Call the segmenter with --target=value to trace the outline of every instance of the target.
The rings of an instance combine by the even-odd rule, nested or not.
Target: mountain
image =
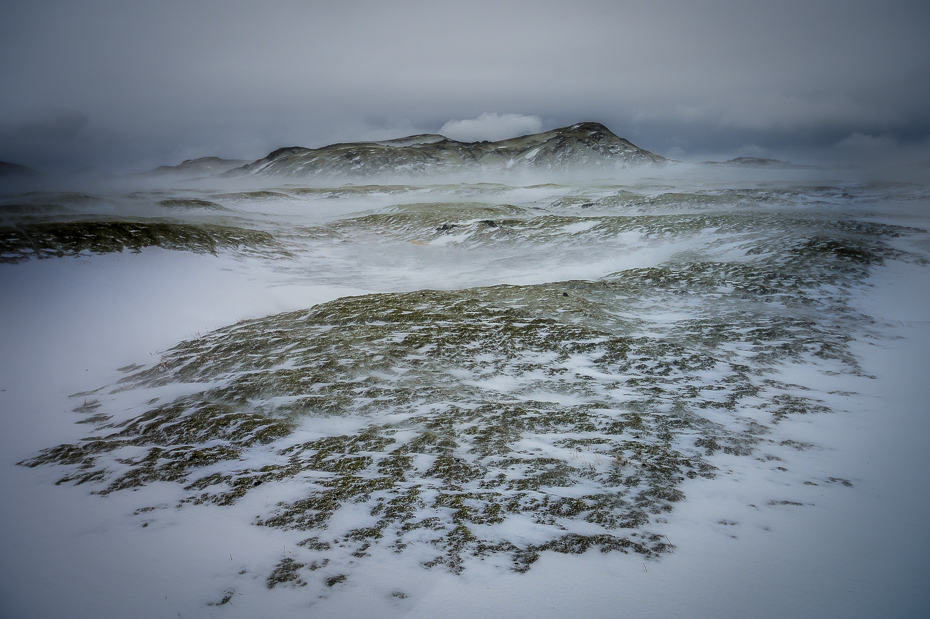
[[[143,176],[210,176],[220,174],[248,163],[246,160],[232,160],[215,157],[203,157],[198,159],[186,160],[175,166],[162,166],[144,173]]]
[[[546,132],[493,142],[459,142],[440,135],[425,134],[384,141],[335,144],[315,149],[292,147],[277,149],[262,159],[227,172],[224,176],[250,175],[323,178],[392,175],[425,176],[477,172],[484,173],[525,171],[556,172],[599,171],[606,172],[643,164],[663,165],[669,160],[636,146],[614,134],[600,123],[586,122]]]
[[[34,179],[42,176],[42,173],[22,165],[0,161],[0,178],[7,179]]]

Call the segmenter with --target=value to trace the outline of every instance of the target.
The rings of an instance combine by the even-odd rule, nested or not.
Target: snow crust
[[[742,238],[709,226],[688,234],[602,228],[595,218],[652,214],[764,213],[766,206],[669,199],[670,195],[718,196],[721,191],[779,191],[779,211],[914,228],[886,243],[909,256],[930,259],[930,193],[925,185],[872,185],[831,179],[822,183],[769,177],[746,180],[645,179],[637,183],[542,187],[413,187],[398,191],[308,193],[244,200],[209,197],[285,241],[291,255],[201,254],[150,247],[136,253],[88,254],[0,265],[0,531],[0,615],[14,617],[253,617],[257,616],[396,617],[642,617],[927,616],[930,611],[930,538],[927,534],[930,402],[930,267],[917,260],[889,260],[869,266],[867,278],[843,291],[847,304],[869,319],[848,345],[862,371],[830,371],[804,363],[780,365],[778,381],[815,387],[835,412],[794,416],[769,427],[769,446],[750,457],[717,452],[709,459],[721,474],[682,481],[683,499],[654,526],[676,549],[655,559],[593,550],[577,555],[545,552],[529,572],[516,573],[494,561],[471,560],[462,574],[422,567],[408,555],[382,551],[355,566],[350,578],[331,587],[266,587],[266,576],[287,557],[300,556],[289,531],[252,525],[255,516],[302,496],[300,483],[265,484],[232,506],[205,505],[137,513],[140,508],[177,502],[179,489],[166,481],[96,497],[86,485],[54,484],[62,475],[57,466],[16,466],[47,447],[78,441],[92,430],[73,409],[89,396],[74,395],[114,384],[122,366],[156,364],[168,348],[231,324],[363,294],[596,280],[621,271],[687,261],[698,254],[740,262]],[[364,419],[331,417],[307,420],[292,440],[354,431]],[[535,217],[567,217],[521,230],[526,242],[508,243],[502,224],[514,206]],[[462,221],[445,214],[418,227],[410,222],[468,199],[498,210]],[[458,378],[487,391],[514,392],[514,377],[505,375],[479,379],[463,375]],[[685,300],[679,307],[654,308],[651,323],[673,325],[690,314]],[[142,411],[147,393],[116,395],[127,416]],[[112,212],[147,208],[123,196],[106,196]],[[640,198],[588,207],[589,201],[625,192]],[[534,534],[517,519],[506,522],[501,535]],[[579,356],[568,368],[604,380]],[[724,422],[725,412],[705,411],[710,422]],[[194,385],[171,386],[177,396]],[[437,231],[447,220],[457,227]]]

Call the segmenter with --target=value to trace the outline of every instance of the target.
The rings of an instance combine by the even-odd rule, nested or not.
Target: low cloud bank
[[[542,121],[540,117],[509,113],[501,114],[486,112],[473,119],[451,120],[445,123],[440,130],[441,134],[454,140],[466,142],[471,142],[484,140],[493,141],[511,138],[529,134],[542,132]]]

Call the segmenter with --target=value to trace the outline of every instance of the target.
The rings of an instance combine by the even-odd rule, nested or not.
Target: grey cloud
[[[880,136],[866,135],[859,133],[854,133],[838,142],[837,146],[843,149],[847,149],[851,151],[857,151],[868,150],[866,151],[886,150],[897,146],[897,140],[889,136]]]
[[[216,155],[234,158],[258,157],[281,145],[320,146],[329,142],[397,137],[406,133],[438,132],[449,122],[478,119],[484,113],[540,118],[543,130],[583,120],[597,121],[650,150],[673,148],[691,154],[755,145],[775,151],[829,149],[849,134],[893,135],[918,141],[930,133],[930,52],[924,28],[930,21],[930,5],[904,0],[787,0],[753,3],[734,0],[630,2],[476,2],[456,4],[405,1],[396,3],[211,0],[183,3],[128,3],[115,0],[38,0],[0,10],[0,115],[22,125],[31,110],[63,105],[93,117],[96,139],[85,139],[90,127],[79,130],[73,155],[101,165],[126,165],[146,156]]]
[[[22,122],[13,129],[13,135],[26,139],[49,140],[53,141],[58,140],[73,139],[89,122],[88,116],[80,111],[60,108],[51,111],[41,117]]]

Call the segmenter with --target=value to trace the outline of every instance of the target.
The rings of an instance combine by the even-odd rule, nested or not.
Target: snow
[[[652,528],[676,546],[658,559],[590,550],[581,556],[544,552],[528,573],[512,573],[493,560],[469,562],[462,575],[421,567],[415,556],[374,549],[372,560],[361,561],[349,580],[318,596],[310,588],[265,587],[267,575],[282,558],[295,555],[292,533],[252,524],[254,517],[300,496],[301,479],[261,486],[231,507],[204,505],[132,515],[143,505],[174,505],[184,494],[176,484],[161,482],[103,496],[91,495],[89,485],[53,484],[62,475],[57,466],[23,467],[15,464],[53,445],[78,442],[92,427],[77,424],[74,394],[113,384],[122,366],[153,363],[171,346],[241,320],[309,307],[348,296],[396,290],[453,289],[501,283],[524,284],[596,279],[624,269],[659,264],[708,246],[705,239],[643,239],[629,232],[598,243],[586,236],[595,223],[584,218],[560,230],[578,240],[512,248],[500,241],[477,246],[466,233],[432,239],[428,248],[373,239],[361,231],[342,240],[305,238],[306,251],[287,261],[151,249],[134,254],[85,255],[0,265],[0,474],[4,496],[0,506],[0,615],[12,617],[360,617],[642,617],[927,616],[930,612],[930,539],[927,531],[930,416],[925,402],[930,401],[930,266],[891,259],[872,269],[868,280],[850,290],[850,306],[876,320],[850,344],[863,372],[811,375],[810,365],[781,367],[778,381],[802,385],[812,381],[834,413],[797,416],[772,427],[765,453],[786,463],[717,453],[712,461],[722,472],[715,479],[691,478],[680,486],[686,498]],[[271,200],[252,209],[273,222],[318,226],[386,206],[395,198]],[[930,229],[930,199],[916,191],[917,199],[864,201],[841,207],[861,220]],[[478,376],[463,371],[458,381],[535,400],[571,402],[570,394],[519,390],[535,384],[533,374]],[[288,441],[296,443],[364,428],[363,417],[309,419]],[[534,524],[511,518],[498,529],[503,538],[543,542]],[[898,248],[930,259],[930,237],[923,231],[888,240]],[[117,395],[127,417],[139,413],[153,392],[165,399],[168,388]],[[653,318],[669,325],[690,314],[681,308],[655,308]],[[514,189],[502,201],[540,202],[540,189]],[[565,362],[574,371],[604,380],[582,355]],[[548,441],[526,438],[520,449],[551,449]],[[234,591],[230,604],[213,607],[227,592]],[[802,452],[784,441],[814,444]],[[351,510],[338,528],[354,527]],[[832,213],[832,205],[802,205]],[[177,384],[172,394],[195,387]]]

